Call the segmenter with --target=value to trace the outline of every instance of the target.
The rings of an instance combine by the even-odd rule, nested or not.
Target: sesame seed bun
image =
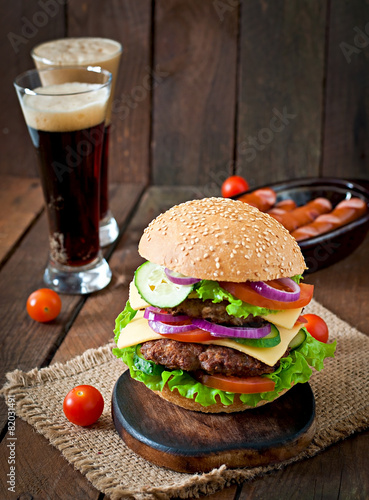
[[[231,413],[243,411],[256,408],[269,403],[270,401],[262,400],[254,407],[248,405],[241,402],[238,394],[235,394],[234,402],[229,405],[223,405],[218,399],[218,402],[209,406],[203,406],[192,399],[181,396],[175,388],[172,392],[166,384],[162,391],[153,391],[162,398],[176,405],[191,411],[199,411],[203,413]],[[286,393],[290,389],[285,389],[279,393],[276,399]]]
[[[141,256],[147,260],[188,276],[200,279],[229,281],[233,282],[254,281],[264,281],[302,274],[306,268],[302,254],[296,241],[282,225],[269,215],[243,202],[225,198],[205,198],[200,200],[193,200],[173,207],[153,220],[145,230],[141,238],[138,249]]]

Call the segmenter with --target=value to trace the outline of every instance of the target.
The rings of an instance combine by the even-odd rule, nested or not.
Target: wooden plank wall
[[[0,81],[2,100],[0,132],[0,173],[21,176],[37,176],[32,149],[11,82],[18,73],[32,67],[30,49],[41,41],[64,36],[98,35],[122,41],[124,48],[114,103],[110,179],[116,182],[143,182],[161,185],[197,185],[205,195],[232,172],[244,175],[252,186],[303,176],[337,176],[369,179],[369,4],[360,0],[205,0],[54,0],[14,0],[0,3],[0,53],[6,69]]]

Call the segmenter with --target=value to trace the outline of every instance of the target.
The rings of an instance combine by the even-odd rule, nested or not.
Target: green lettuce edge
[[[242,300],[235,297],[230,293],[222,288],[217,281],[202,280],[194,289],[200,299],[205,300],[210,299],[214,303],[219,303],[225,300],[229,302],[226,308],[227,313],[232,316],[246,318],[251,314],[254,316],[261,316],[279,312],[278,311],[252,305],[242,301]]]
[[[130,322],[135,316],[138,310],[134,310],[130,305],[129,299],[126,303],[124,310],[119,314],[115,321],[114,338],[115,343],[118,343],[119,337],[122,331]]]
[[[328,357],[334,357],[336,346],[336,341],[330,344],[321,343],[315,339],[303,328],[308,336],[302,345],[280,360],[280,364],[276,371],[264,376],[271,379],[275,382],[275,391],[252,394],[240,394],[239,397],[242,402],[254,408],[261,401],[273,401],[284,389],[288,389],[294,384],[307,382],[312,374],[312,368],[321,371],[324,365],[324,359]],[[156,391],[161,391],[166,383],[172,392],[176,388],[181,396],[192,399],[206,407],[217,403],[219,399],[223,405],[231,405],[235,397],[234,393],[208,387],[195,380],[190,374],[182,370],[165,370],[158,376],[147,375],[134,366],[133,358],[136,346],[132,346],[121,349],[113,348],[113,354],[122,360],[128,367],[132,378],[143,383],[150,389]]]

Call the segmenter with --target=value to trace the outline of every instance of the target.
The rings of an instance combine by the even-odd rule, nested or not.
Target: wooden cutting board
[[[112,415],[117,431],[129,448],[142,457],[157,465],[181,472],[206,472],[224,464],[230,468],[265,465],[282,461],[297,455],[310,444],[314,434],[315,400],[309,384],[298,384],[274,402],[252,410],[230,414],[207,414],[183,409],[157,396],[143,384],[132,379],[127,370],[119,378],[114,388],[112,398]]]

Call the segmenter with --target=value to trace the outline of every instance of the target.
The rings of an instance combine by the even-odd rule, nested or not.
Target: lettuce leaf
[[[117,343],[121,332],[124,327],[128,325],[128,324],[135,316],[137,312],[137,311],[133,309],[130,305],[129,301],[127,301],[125,308],[119,315],[116,319],[115,321],[115,325],[114,334],[115,334],[114,341]]]
[[[300,280],[304,280],[304,279],[303,275],[299,274],[295,275],[290,278],[298,284],[302,281]]]
[[[265,315],[278,312],[278,311],[256,306],[254,306],[234,297],[233,295],[222,288],[220,286],[216,281],[203,280],[195,287],[195,291],[201,300],[211,299],[213,303],[218,303],[224,300],[228,301],[229,303],[226,308],[227,313],[232,316],[245,318],[250,314],[257,316]]]
[[[310,379],[312,372],[311,366],[319,371],[323,368],[323,362],[326,357],[334,357],[336,341],[331,344],[325,344],[316,340],[305,330],[307,334],[305,342],[298,348],[292,351],[285,357],[280,360],[280,365],[274,373],[265,376],[275,381],[275,391],[253,394],[240,394],[240,400],[244,403],[253,407],[262,400],[271,401],[275,399],[280,392],[291,387],[292,383],[304,383]],[[160,376],[147,375],[135,367],[133,360],[135,346],[122,349],[114,348],[113,353],[129,367],[131,377],[143,383],[151,390],[162,390],[166,382],[171,390],[177,389],[182,396],[193,399],[204,406],[208,406],[217,402],[216,396],[218,396],[223,405],[229,405],[233,403],[235,394],[212,388],[207,387],[192,378],[190,374],[181,370],[164,370]]]

